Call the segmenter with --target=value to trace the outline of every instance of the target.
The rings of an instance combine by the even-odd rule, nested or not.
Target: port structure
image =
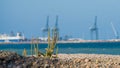
[[[111,21],[111,25],[114,33],[116,39],[119,39],[119,35],[117,30],[115,28],[112,22]]]
[[[54,35],[57,36],[58,36],[58,37],[57,37],[59,41],[59,32],[58,23],[58,14],[56,17],[55,25],[52,30],[52,34],[54,31]]]
[[[46,36],[49,28],[49,16],[47,16],[46,22],[46,26],[43,28],[42,29],[43,37],[45,37],[45,34]]]
[[[90,30],[91,41],[92,40],[98,40],[98,33],[97,20],[97,16],[95,16],[95,21],[93,26],[89,28]],[[94,39],[94,37],[95,37],[95,38]]]

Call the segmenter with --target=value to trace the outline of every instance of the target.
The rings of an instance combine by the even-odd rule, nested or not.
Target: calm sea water
[[[58,48],[59,52],[58,50],[59,53],[74,54],[80,53],[91,54],[107,54],[116,55],[120,55],[120,42],[104,42],[100,43],[96,42],[97,43],[66,43],[62,44],[64,43],[60,44],[57,44],[57,46],[59,49]],[[26,48],[27,52],[27,54],[31,54],[30,53],[31,44],[0,44],[0,50],[4,50],[9,51],[17,52],[17,53],[22,55],[23,49]],[[39,44],[39,50],[44,53],[45,53],[45,48],[47,48],[47,44]]]

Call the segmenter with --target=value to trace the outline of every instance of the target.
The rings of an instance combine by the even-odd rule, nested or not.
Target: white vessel
[[[25,38],[21,33],[17,33],[15,37],[13,34],[13,36],[6,34],[0,34],[0,42],[20,42],[24,40],[25,40]]]

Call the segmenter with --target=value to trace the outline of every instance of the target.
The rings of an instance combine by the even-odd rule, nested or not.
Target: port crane
[[[118,31],[116,30],[112,22],[111,23],[111,24],[114,34],[117,40],[118,39],[119,39]]]
[[[49,17],[48,15],[46,21],[46,25],[43,29],[42,27],[43,36],[44,38],[44,35],[48,32],[49,26]]]
[[[97,20],[97,16],[95,16],[95,21],[93,26],[91,27],[90,28],[90,33],[91,39],[92,41],[95,33],[95,39],[98,40],[98,33]]]
[[[54,35],[58,36],[59,39],[59,33],[58,22],[58,14],[56,17],[55,25],[53,29],[52,28],[52,32],[55,32]]]

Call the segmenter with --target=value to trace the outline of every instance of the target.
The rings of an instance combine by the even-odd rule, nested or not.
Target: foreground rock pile
[[[37,57],[37,58],[33,56],[28,57],[24,57],[12,52],[0,51],[0,68],[120,68],[120,56],[118,55],[119,56],[107,55],[98,55],[92,54],[94,55],[90,54],[91,55],[87,54],[60,54],[59,53],[58,58],[54,58],[50,59],[50,58]]]
[[[0,68],[54,68],[55,67],[60,68],[57,66],[59,66],[58,62],[59,64],[59,60],[56,58],[51,59],[49,58],[37,57],[37,58],[33,56],[28,57],[24,57],[12,52],[0,51]]]
[[[8,65],[15,64],[13,63],[17,61],[16,60],[20,59],[18,60],[22,59],[22,56],[18,55],[17,53],[5,51],[0,51],[0,68],[8,68],[10,66]]]

